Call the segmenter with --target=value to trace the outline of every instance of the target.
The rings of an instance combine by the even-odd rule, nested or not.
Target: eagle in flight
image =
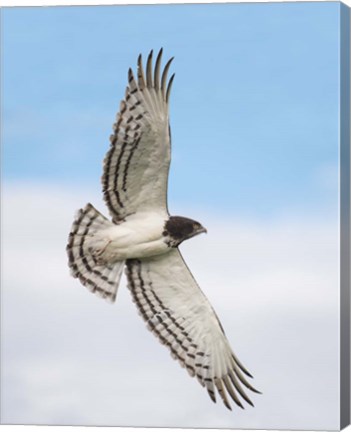
[[[110,139],[110,148],[104,160],[102,181],[104,198],[112,218],[111,222],[90,204],[79,210],[73,223],[67,246],[69,265],[72,275],[91,291],[114,303],[122,273],[125,267],[130,291],[140,313],[149,328],[170,351],[172,356],[205,387],[211,399],[215,402],[217,390],[227,409],[231,409],[229,397],[240,407],[244,408],[241,398],[253,406],[244,388],[258,393],[244,376],[252,377],[232,351],[221,324],[213,308],[199,287],[183,259],[178,247],[184,241],[207,230],[197,221],[182,216],[170,216],[167,204],[168,175],[171,157],[171,141],[169,121],[169,100],[174,74],[167,80],[168,73],[173,57],[169,60],[161,72],[162,48],[153,67],[153,51],[149,54],[144,72],[141,54],[138,59],[137,79],[130,68],[128,74],[128,84]]]

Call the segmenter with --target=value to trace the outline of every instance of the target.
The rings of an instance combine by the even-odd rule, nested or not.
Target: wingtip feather
[[[146,74],[147,86],[148,88],[152,88],[153,87],[152,68],[152,64],[153,50],[151,50],[148,57],[146,67]]]
[[[249,377],[253,379],[254,378],[251,374],[243,365],[233,353],[232,356],[232,357],[237,366],[241,369],[241,371],[247,375]]]
[[[166,85],[167,79],[168,71],[172,62],[174,58],[175,57],[171,57],[166,64],[164,68],[161,80],[161,90],[164,96],[165,98],[167,89]]]
[[[137,64],[138,62],[138,84],[140,89],[142,90],[145,88],[146,84],[145,80],[143,67],[142,62],[142,54],[139,54]]]
[[[175,75],[175,74],[174,72],[170,79],[167,87],[166,100],[167,104],[169,102],[170,94],[173,82]]]
[[[159,91],[160,85],[160,70],[163,48],[161,48],[157,56],[155,65],[154,76],[154,86],[157,92],[158,89]]]

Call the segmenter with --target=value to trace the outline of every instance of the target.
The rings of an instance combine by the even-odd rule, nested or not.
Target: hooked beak
[[[191,234],[190,235],[188,238],[190,238],[198,235],[202,233],[207,233],[207,229],[201,226],[200,228],[199,228]]]

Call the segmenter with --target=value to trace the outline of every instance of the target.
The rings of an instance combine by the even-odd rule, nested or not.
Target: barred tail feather
[[[84,208],[79,210],[73,223],[68,242],[67,249],[68,258],[72,276],[78,278],[84,286],[85,286],[92,292],[112,302],[116,300],[117,291],[124,265],[124,261],[113,263],[100,264],[96,260],[89,247],[89,242],[97,232],[110,227],[112,223],[94,208],[91,204],[87,204]]]

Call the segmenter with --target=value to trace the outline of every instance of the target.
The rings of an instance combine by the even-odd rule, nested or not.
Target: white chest
[[[115,225],[107,229],[101,231],[94,236],[95,247],[101,251],[101,258],[106,262],[111,262],[124,260],[130,258],[143,258],[161,254],[166,252],[169,248],[165,242],[162,233],[164,229],[165,221],[166,217],[155,214],[147,213],[131,217],[119,225]]]

